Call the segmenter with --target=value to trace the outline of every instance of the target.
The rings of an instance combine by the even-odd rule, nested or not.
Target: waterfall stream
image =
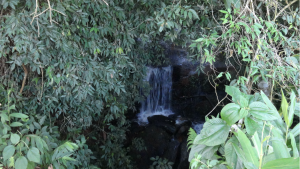
[[[174,113],[171,111],[172,79],[172,66],[167,66],[169,67],[155,68],[148,67],[147,75],[145,79],[149,82],[151,89],[150,93],[149,94],[146,99],[142,102],[142,106],[141,107],[140,112],[138,115],[138,123],[140,124],[144,123],[148,123],[147,117],[155,115],[161,115],[168,116]]]

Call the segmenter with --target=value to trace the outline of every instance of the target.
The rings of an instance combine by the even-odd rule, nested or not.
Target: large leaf
[[[190,152],[189,157],[189,161],[191,161],[194,157],[195,154],[198,153],[196,154],[201,154],[201,158],[206,159],[211,159],[216,151],[217,151],[219,146],[208,146],[200,144],[195,144],[197,145],[193,145]]]
[[[251,139],[255,149],[258,157],[260,156],[261,152],[261,142],[258,136],[257,132],[255,132]]]
[[[270,109],[266,106],[267,105],[261,102],[252,102],[249,106],[250,110],[249,111],[250,114],[255,117],[262,120],[274,120],[278,118],[279,117],[275,114],[278,112],[272,110],[268,110]]]
[[[300,116],[300,103],[295,103],[295,111],[294,109],[295,116],[296,114],[299,118]]]
[[[35,147],[33,147],[29,149],[27,155],[28,160],[29,160],[36,163],[40,163],[40,155],[39,150]]]
[[[245,121],[246,130],[249,135],[253,135],[257,130],[262,123],[263,122],[258,122],[249,117],[247,117],[246,116]]]
[[[225,90],[227,94],[228,93],[232,98],[233,102],[235,102],[237,104],[241,103],[238,101],[242,95],[240,91],[237,87],[231,86],[226,86]]]
[[[238,159],[237,154],[234,148],[233,143],[239,144],[238,143],[238,141],[236,137],[233,137],[229,139],[225,145],[225,155],[227,164],[232,168],[236,168],[237,162]]]
[[[235,123],[240,119],[239,114],[240,106],[238,104],[232,103],[230,103],[226,105],[221,111],[221,117],[225,122],[226,120],[227,124],[231,126],[231,125]]]
[[[231,127],[227,125],[225,121],[219,118],[213,118],[215,119],[211,119],[204,123],[203,129],[201,131],[200,135],[197,136],[194,141],[194,144],[203,144],[209,146],[214,146],[219,145],[225,142],[228,136],[230,128]]]
[[[273,135],[271,142],[272,140],[272,144],[275,155],[277,159],[283,158],[287,158],[291,157],[289,152],[285,143],[285,141],[282,136],[280,131],[278,129],[274,128],[272,131],[272,137]]]
[[[295,136],[293,137],[297,137],[300,133],[300,123],[299,123],[288,133],[290,134],[291,133]]]
[[[294,135],[291,133],[290,132],[290,137],[293,150],[293,157],[295,158],[299,157],[299,153],[296,143]]]
[[[297,158],[283,158],[272,161],[267,162],[262,168],[263,169],[299,169],[299,157]]]
[[[290,101],[291,101],[289,109],[288,120],[289,121],[288,128],[292,125],[293,121],[294,114],[295,110],[296,96],[294,92],[292,91],[291,95],[290,96]]]
[[[15,152],[15,147],[12,145],[8,145],[10,146],[6,146],[3,151],[3,152],[2,156],[3,154],[3,160],[5,161],[11,157],[12,157]]]
[[[16,160],[15,165],[15,169],[27,169],[28,162],[26,158],[23,156],[21,156]]]
[[[13,144],[17,144],[20,140],[20,136],[17,134],[11,134],[11,138],[10,139]]]
[[[247,137],[239,128],[238,130],[235,134],[239,141],[245,154],[245,156],[246,160],[250,162],[256,166],[258,166],[259,162],[259,158],[251,144],[250,140]]]

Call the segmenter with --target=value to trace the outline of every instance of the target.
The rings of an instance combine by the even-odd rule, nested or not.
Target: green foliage
[[[188,149],[190,149],[192,145],[192,144],[195,139],[197,135],[197,134],[194,129],[190,128],[188,134],[188,140],[187,138],[188,144]]]
[[[167,159],[163,159],[158,156],[154,157],[156,158],[152,157],[149,159],[154,162],[152,164],[150,167],[150,169],[172,169],[173,163],[174,162],[168,162],[168,160]]]
[[[12,167],[13,165],[16,169],[29,168],[33,168],[37,166],[49,167],[52,164],[57,169],[63,166],[69,168],[75,168],[75,166],[85,166],[80,163],[75,162],[74,156],[79,155],[81,153],[76,151],[79,147],[75,144],[68,141],[62,143],[58,139],[57,130],[57,126],[53,126],[45,124],[45,116],[38,118],[33,115],[26,115],[20,111],[18,112],[11,96],[13,94],[12,90],[8,90],[6,100],[1,107],[1,117],[0,130],[1,128],[0,152],[2,157],[0,163],[4,166]],[[82,157],[88,154],[81,154]],[[36,119],[41,119],[37,123]],[[85,162],[89,164],[89,161]]]
[[[293,121],[289,118],[295,109],[293,105],[295,94],[291,92],[291,102],[289,105],[284,98],[284,94],[283,97],[281,111],[290,110],[281,116],[274,106],[262,91],[261,94],[261,101],[251,100],[254,95],[248,95],[238,91],[238,88],[232,87],[227,87],[227,91],[239,105],[235,103],[231,103],[227,105],[222,109],[221,114],[224,112],[234,112],[237,116],[227,116],[226,113],[219,118],[213,118],[206,121],[200,134],[195,138],[191,149],[189,158],[191,167],[194,168],[210,168],[214,167],[207,162],[215,160],[217,161],[212,164],[221,164],[231,168],[275,168],[280,166],[284,168],[299,168],[299,151],[297,147],[299,144],[299,139],[296,140],[293,131],[295,129],[290,129],[289,126],[292,126]],[[238,109],[243,109],[242,107],[248,110],[248,114],[241,116],[238,115]],[[245,119],[245,125],[241,125],[236,121],[240,121],[241,119]],[[237,98],[243,98],[245,99],[245,103],[251,103],[249,104],[244,104]],[[224,147],[224,153],[222,157],[218,156],[218,154],[222,154],[223,152],[220,148]],[[296,128],[299,124],[293,128]],[[227,127],[225,131],[225,126]]]

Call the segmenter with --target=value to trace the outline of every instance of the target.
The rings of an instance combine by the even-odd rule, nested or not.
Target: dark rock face
[[[189,153],[187,143],[187,137],[185,137],[183,142],[181,144],[179,149],[180,153],[180,157],[178,161],[177,160],[178,165],[177,169],[189,169],[189,163],[188,159],[189,157]]]
[[[133,123],[127,138],[142,138],[148,150],[139,151],[133,148],[130,153],[136,163],[138,169],[147,169],[153,162],[149,158],[158,156],[162,158],[166,158],[170,162],[174,162],[173,168],[177,168],[179,164],[184,168],[188,163],[188,154],[184,152],[186,148],[187,133],[192,123],[188,120],[184,119],[181,124],[175,124],[175,120],[169,117],[158,115],[148,117],[149,122],[149,126],[139,126],[135,123]]]
[[[160,115],[156,115],[154,116],[148,117],[149,124],[153,124],[154,125],[162,128],[166,131],[171,134],[174,134],[176,132],[175,121],[172,119],[171,118]]]

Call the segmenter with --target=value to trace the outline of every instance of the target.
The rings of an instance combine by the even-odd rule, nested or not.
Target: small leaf
[[[5,161],[10,158],[12,157],[15,152],[15,147],[12,145],[8,145],[10,146],[6,146],[3,151],[3,160]]]
[[[18,122],[14,122],[9,125],[12,127],[18,127],[24,125],[22,123]]]
[[[10,113],[10,117],[24,118],[28,118],[28,116],[22,113],[12,113],[11,115]]]
[[[13,144],[17,144],[20,140],[20,136],[17,134],[11,134],[11,139],[10,139],[12,143]]]

